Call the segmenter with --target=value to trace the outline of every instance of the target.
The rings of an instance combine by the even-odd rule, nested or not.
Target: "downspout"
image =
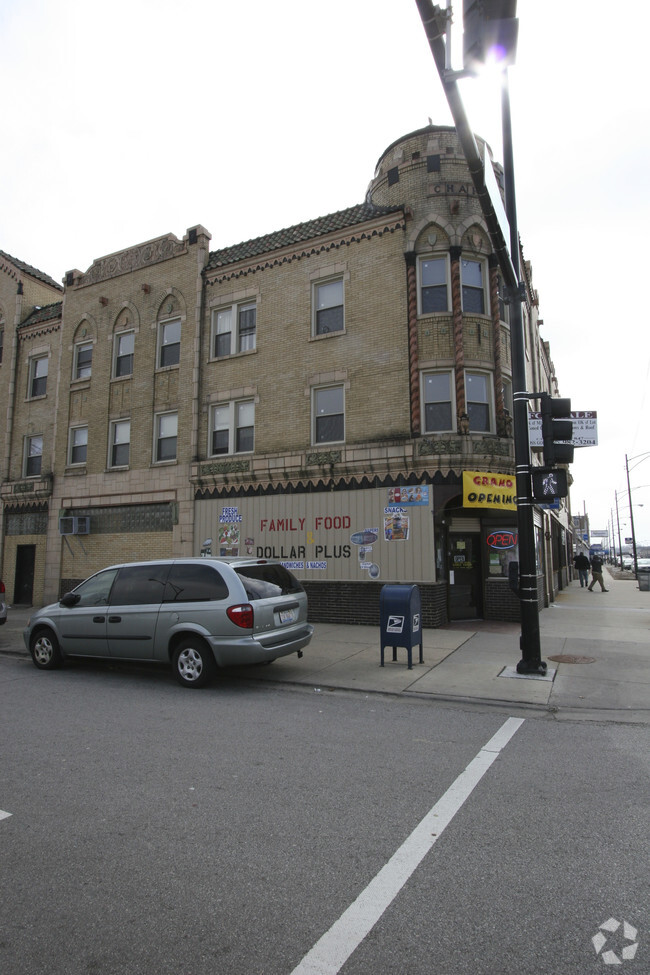
[[[492,322],[494,365],[494,385],[497,433],[501,436],[505,435],[502,358],[500,315],[498,287],[499,276],[498,271],[498,261],[495,255],[488,257],[490,293],[490,305]]]
[[[466,403],[464,365],[463,321],[461,291],[460,254],[462,250],[460,246],[452,246],[450,250],[452,311],[453,321],[455,385],[456,396],[457,432],[466,435],[469,431]]]
[[[3,484],[11,480],[10,464],[12,451],[13,433],[13,425],[15,410],[16,379],[19,339],[19,325],[22,320],[23,306],[23,284],[20,280],[17,287],[14,320],[8,390],[5,444],[3,464]],[[8,567],[4,567],[4,550],[5,528],[4,519],[5,503],[0,506],[0,567],[4,578],[9,577]]]
[[[411,435],[415,438],[421,434],[421,413],[420,396],[418,340],[417,321],[417,289],[416,256],[415,252],[410,252],[405,255],[407,270],[407,297],[408,319],[408,342],[410,397],[410,413]]]

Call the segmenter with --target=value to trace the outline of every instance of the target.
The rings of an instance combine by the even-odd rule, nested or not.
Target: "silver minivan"
[[[223,558],[172,559],[114,565],[101,570],[64,595],[60,601],[38,610],[31,617],[22,635],[35,665],[40,669],[55,669],[69,656],[170,662],[177,680],[187,687],[201,687],[209,681],[216,667],[269,663],[278,657],[301,652],[311,639],[314,629],[307,621],[307,596],[300,582],[280,562],[231,557]]]

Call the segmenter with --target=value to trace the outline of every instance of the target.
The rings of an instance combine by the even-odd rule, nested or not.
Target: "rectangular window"
[[[69,444],[69,465],[86,463],[87,457],[88,433],[88,427],[84,426],[70,429]]]
[[[111,424],[110,457],[110,467],[125,467],[129,465],[130,442],[130,420],[120,420]]]
[[[344,330],[344,296],[343,279],[336,280],[314,285],[314,307],[315,311],[314,334],[321,335]]]
[[[462,302],[464,312],[468,313],[485,314],[484,267],[482,262],[462,259],[461,264]]]
[[[254,448],[254,402],[244,402],[235,404],[235,452],[252,452]]]
[[[447,432],[452,430],[453,407],[451,377],[451,372],[430,373],[423,376],[425,432]]]
[[[39,435],[26,438],[25,447],[24,477],[33,477],[40,476],[42,468],[43,440],[43,435]]]
[[[180,361],[181,322],[180,318],[160,324],[160,336],[159,367],[164,367],[178,365]]]
[[[211,445],[211,456],[254,451],[254,436],[255,406],[253,401],[233,402],[213,407],[212,416]]]
[[[345,418],[344,409],[344,387],[340,385],[315,389],[313,393],[313,439],[316,444],[331,442],[343,442],[345,433],[344,422]]]
[[[49,358],[46,356],[35,358],[30,361],[30,397],[33,398],[46,395]]]
[[[420,259],[420,306],[421,314],[430,314],[440,312],[447,312],[449,308],[448,294],[447,263],[447,257]]]
[[[509,305],[505,299],[505,285],[500,276],[498,279],[498,286],[499,315],[500,320],[508,324],[510,320],[509,313]]]
[[[133,375],[134,338],[136,333],[132,332],[118,333],[115,337],[115,344],[114,377],[119,378],[125,376]]]
[[[75,345],[75,354],[74,379],[80,379],[90,377],[91,373],[93,347],[92,342],[88,343],[83,343]]]
[[[512,381],[504,379],[502,387],[504,406],[510,415],[513,416],[513,402]]]
[[[470,430],[481,432],[490,432],[491,426],[491,404],[489,377],[483,374],[466,373],[466,396]]]
[[[173,413],[159,414],[156,419],[156,443],[155,458],[157,462],[172,461],[176,460],[177,456],[177,443],[178,413]]]
[[[237,304],[213,312],[212,323],[212,350],[214,358],[219,358],[236,353],[254,350],[256,346],[256,302]]]

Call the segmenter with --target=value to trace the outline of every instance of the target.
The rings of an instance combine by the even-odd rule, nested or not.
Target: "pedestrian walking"
[[[574,566],[578,573],[581,587],[588,587],[589,575],[590,563],[588,558],[584,552],[580,552],[574,559]]]
[[[591,560],[592,581],[590,586],[588,588],[590,592],[593,591],[593,587],[596,582],[599,582],[602,592],[608,592],[604,585],[602,570],[603,563],[598,555],[594,555]]]

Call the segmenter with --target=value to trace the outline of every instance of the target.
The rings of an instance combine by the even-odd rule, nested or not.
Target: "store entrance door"
[[[13,604],[30,606],[32,603],[35,568],[35,559],[36,549],[35,545],[17,545],[15,581]]]
[[[479,533],[463,533],[449,532],[449,612],[451,620],[474,619],[482,616],[483,609],[482,600],[482,578]]]

